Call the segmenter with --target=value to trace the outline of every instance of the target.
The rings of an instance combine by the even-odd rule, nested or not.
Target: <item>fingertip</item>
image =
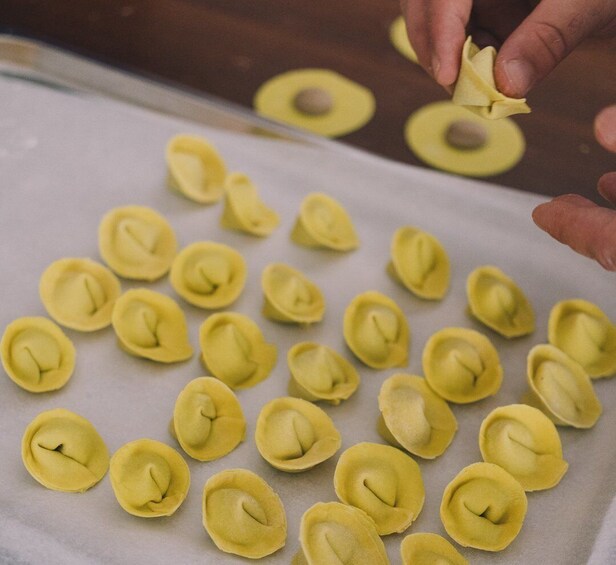
[[[596,116],[594,122],[594,131],[596,139],[603,147],[609,151],[616,152],[616,104],[614,104],[602,109]]]
[[[610,172],[601,176],[598,182],[598,191],[601,196],[606,200],[612,204],[616,206],[616,172]]]

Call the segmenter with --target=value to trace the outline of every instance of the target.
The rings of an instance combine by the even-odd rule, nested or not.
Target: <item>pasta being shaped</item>
[[[41,300],[50,316],[61,325],[80,331],[95,331],[110,325],[113,306],[121,291],[120,282],[112,272],[101,264],[86,258],[65,258],[56,261],[49,265],[41,277],[39,284],[39,292]]]
[[[389,560],[383,542],[379,536],[373,520],[361,509],[337,502],[318,502],[306,510],[302,517],[300,527],[300,540],[305,562],[311,565],[318,565],[338,563],[352,564],[389,565]]]
[[[267,343],[258,325],[247,316],[232,312],[221,312],[209,316],[201,326],[199,336],[203,364],[209,372],[233,389],[240,389],[249,388],[266,379],[277,362],[277,350],[274,344]]]
[[[210,461],[220,458],[234,450],[245,437],[246,423],[239,401],[231,389],[218,379],[210,377],[202,377],[190,381],[180,393],[175,404],[170,430],[184,451],[191,457],[200,461]]]
[[[415,63],[418,63],[417,55],[409,39],[405,20],[403,16],[399,16],[390,24],[389,33],[390,41],[399,53],[408,59]]]
[[[519,481],[525,491],[545,490],[557,485],[568,469],[568,464],[563,459],[562,446],[558,432],[553,422],[539,410],[533,407],[521,404],[515,404],[496,408],[483,420],[479,435],[479,445],[484,461],[496,464],[503,468]]]
[[[225,179],[225,196],[223,213],[221,217],[221,226],[225,228],[239,231],[261,237],[265,237],[271,234],[280,224],[280,218],[277,212],[265,205],[260,198],[257,189],[248,176],[242,173],[232,173]]]
[[[456,418],[446,402],[431,390],[422,377],[405,374],[396,374],[383,381],[378,398],[381,415],[378,424],[378,431],[387,442],[425,459],[434,459],[445,451],[453,439],[458,427]]]
[[[442,536],[432,533],[415,533],[407,536],[402,540],[400,550],[402,561],[402,565],[469,565],[469,563],[455,548],[451,543]]]
[[[469,274],[466,285],[466,289],[470,312],[478,320],[496,332],[507,338],[518,337],[532,333],[535,328],[535,317],[533,309],[525,295],[515,282],[496,267],[490,266],[479,267]]]
[[[151,281],[157,280],[168,272],[177,250],[177,243],[175,233],[165,218],[153,209],[143,206],[126,206],[112,209],[104,216],[99,225],[98,236],[99,251],[102,258],[117,275],[129,279]]]
[[[596,378],[610,376],[616,373],[616,327],[599,307],[588,301],[580,299],[572,299],[559,302],[553,306],[550,313],[548,325],[548,341],[579,363],[591,378]]]
[[[337,496],[342,502],[361,509],[374,520],[378,534],[382,536],[405,531],[417,518],[423,507],[425,496],[424,486],[419,466],[411,457],[394,447],[380,444],[363,442],[350,447],[341,454],[334,473],[334,485]]]
[[[181,134],[173,137],[168,143],[166,150],[166,160],[168,168],[168,183],[169,187],[191,200],[201,204],[210,204],[219,200],[223,196],[226,173],[226,167],[222,158],[214,146],[205,139],[198,136]]]
[[[337,405],[351,396],[356,390],[360,382],[360,377],[354,366],[334,350],[326,346],[310,342],[302,342],[295,345],[288,351],[287,360],[291,375],[289,386],[289,394],[311,401],[323,401],[333,405]]]
[[[397,304],[390,298],[376,291],[368,291],[356,296],[346,308],[343,321],[343,330],[345,341],[353,353],[365,364],[372,368],[379,369],[405,366],[408,362],[408,355],[410,336],[410,331],[406,317]]]
[[[163,294],[144,288],[127,290],[116,302],[112,316],[112,323],[121,347],[127,352],[132,355],[163,363],[170,363],[186,360],[192,356],[193,350],[188,339],[188,331],[184,313],[174,300]]]
[[[179,507],[186,497],[190,484],[190,473],[188,465],[177,451],[162,442],[150,439],[139,439],[128,443],[119,448],[111,458],[110,469],[111,484],[118,503],[128,513],[138,517],[151,518],[172,515]]]
[[[202,507],[204,527],[217,547],[222,551],[253,559],[261,558],[273,553],[285,545],[287,530],[287,522],[284,507],[278,495],[263,479],[251,471],[243,469],[232,469],[222,471],[210,477],[204,486]]]
[[[176,292],[189,303],[195,306],[208,309],[223,308],[234,302],[239,296],[244,288],[247,276],[247,269],[245,260],[239,252],[224,244],[203,241],[191,244],[181,250],[172,263],[170,274],[170,282]]]
[[[395,231],[391,244],[391,260],[387,268],[389,274],[412,293],[421,298],[431,300],[441,300],[447,291],[450,283],[450,263],[448,255],[441,243],[432,235],[418,228],[410,226],[404,226]]]
[[[488,338],[479,332],[465,328],[450,327],[437,331],[428,340],[423,350],[422,361],[426,382],[436,393],[447,401],[464,404],[474,402],[496,394],[501,387],[503,372],[498,353]]]
[[[301,204],[299,215],[291,234],[291,238],[296,243],[308,247],[326,248],[338,251],[349,251],[359,247],[359,240],[351,219],[349,215],[342,205],[331,197],[321,193],[311,193],[305,197]]]
[[[274,263],[265,267],[262,274],[261,283],[264,296],[263,315],[270,319],[281,322],[307,324],[318,322],[322,320],[325,310],[325,301],[322,293],[318,286],[310,280],[301,272],[283,263]]]
[[[527,360],[527,378],[530,389],[530,393],[523,399],[528,403],[538,408],[548,416],[556,425],[571,426],[577,428],[590,428],[595,424],[602,412],[601,404],[594,390],[591,380],[580,364],[552,345],[542,344],[534,347],[530,350]]]
[[[522,527],[527,509],[527,497],[520,483],[506,471],[497,465],[480,461],[465,467],[445,488],[440,508],[440,517],[446,531],[456,542],[465,547],[471,547],[488,551],[499,551],[504,549],[515,539]]]
[[[7,374],[18,386],[30,392],[38,393],[56,390],[64,386],[72,376],[75,367],[76,353],[73,343],[55,323],[45,317],[21,317],[10,323],[6,328],[0,342],[0,359]]]
[[[273,399],[263,406],[256,422],[255,440],[258,451],[269,464],[279,470],[294,473],[307,470],[332,457],[341,446],[341,437],[332,420],[322,409],[303,399],[287,397]]]
[[[498,119],[520,113],[530,113],[530,109],[524,98],[516,99],[505,96],[496,87],[494,76],[494,63],[497,53],[495,48],[491,46],[481,49],[472,42],[470,35],[466,40],[463,48],[459,75],[455,86],[452,100],[455,104],[462,105],[487,119]]]
[[[21,447],[22,460],[27,470],[34,479],[45,487],[53,490],[69,492],[83,492],[92,487],[103,478],[109,468],[109,453],[103,440],[93,425],[86,419],[66,409],[54,409],[40,413],[27,427],[22,438]]]

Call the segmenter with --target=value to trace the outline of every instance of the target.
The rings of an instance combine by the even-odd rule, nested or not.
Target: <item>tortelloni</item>
[[[326,248],[338,251],[349,251],[358,247],[359,240],[350,216],[340,203],[329,196],[321,193],[312,193],[305,197],[301,204],[300,211],[291,235],[293,241],[304,246]]]
[[[245,260],[239,252],[224,244],[203,241],[194,243],[181,250],[172,263],[170,274],[170,282],[176,292],[189,303],[195,306],[208,309],[213,309],[226,307],[237,299],[244,288],[247,276],[247,269]]]
[[[535,316],[532,306],[522,291],[514,281],[497,268],[492,266],[484,266],[476,268],[468,277],[466,287],[468,301],[471,314],[481,322],[493,330],[507,338],[514,338],[532,333],[535,328]]]
[[[400,550],[402,561],[402,565],[469,565],[469,563],[455,548],[450,542],[441,536],[433,533],[415,533],[407,536],[402,540]]]
[[[177,451],[162,442],[150,439],[138,439],[124,445],[115,452],[111,459],[110,468],[111,484],[118,503],[128,513],[139,517],[150,518],[173,515],[187,496],[190,484],[190,473],[188,465]]]
[[[581,365],[591,378],[611,376],[616,372],[616,327],[599,307],[592,303],[581,299],[564,300],[555,304],[550,313],[548,325],[548,341],[563,351]]]
[[[99,251],[104,261],[117,275],[129,279],[151,281],[158,279],[168,272],[177,250],[177,241],[174,231],[165,218],[153,209],[143,206],[126,206],[113,209],[104,216],[99,225],[98,236]]]
[[[231,173],[225,180],[225,191],[224,208],[221,220],[221,225],[226,228],[240,231],[256,236],[265,237],[271,234],[280,224],[280,218],[277,212],[265,205],[260,198],[256,187],[247,175],[240,173]]]
[[[275,321],[294,323],[309,324],[321,321],[325,311],[325,301],[322,293],[318,286],[310,280],[301,272],[285,264],[279,263],[267,265],[262,274],[262,288],[264,295],[263,315]]]
[[[379,535],[386,535],[405,531],[417,518],[423,507],[425,496],[424,486],[419,466],[411,457],[394,447],[373,443],[358,443],[342,453],[337,464],[334,476],[334,485],[337,496],[343,502],[365,511],[374,521]]]
[[[295,345],[288,351],[287,360],[291,375],[289,386],[289,394],[311,401],[323,401],[333,405],[337,405],[351,396],[356,390],[360,382],[359,374],[352,364],[332,349],[326,346],[310,342],[302,342]]]
[[[440,516],[447,533],[460,545],[488,551],[499,551],[504,549],[516,538],[522,527],[527,509],[527,498],[523,488],[515,478],[501,467],[492,463],[480,462],[465,467],[445,488],[440,508]]]
[[[383,543],[377,532],[374,522],[364,511],[355,507],[336,502],[320,502],[307,509],[302,517],[300,527],[300,541],[305,560],[310,565],[335,564],[333,563],[350,564],[389,565],[389,560]]]
[[[276,493],[261,477],[250,471],[243,469],[230,469],[218,473],[209,478],[205,485],[203,493],[203,525],[217,547],[222,551],[253,559],[262,558],[275,552],[285,545],[287,530],[286,514],[282,502]]]
[[[450,280],[450,263],[448,255],[441,243],[431,234],[415,227],[405,226],[395,231],[391,244],[391,260],[388,266],[388,272],[414,294],[423,299],[436,300],[441,300],[449,288]]]
[[[188,338],[188,332],[184,313],[173,299],[160,293],[143,288],[128,290],[117,300],[113,310],[112,323],[121,347],[130,354],[163,363],[170,363],[186,360],[194,354]]]
[[[103,440],[93,425],[86,419],[66,409],[54,409],[41,413],[28,425],[22,438],[21,449],[22,460],[27,470],[34,479],[49,489],[68,492],[84,492],[100,481],[107,472],[109,465],[109,453]]]
[[[21,317],[10,323],[6,328],[0,342],[0,358],[6,372],[13,382],[22,388],[30,392],[38,393],[56,390],[64,386],[72,376],[75,367],[76,353],[73,343],[55,323],[45,317]]]
[[[267,343],[258,325],[248,317],[239,313],[227,312],[211,314],[201,326],[199,337],[203,363],[212,375],[216,377],[233,389],[240,389],[252,387],[268,377],[276,362],[277,356],[276,345]]]
[[[332,457],[341,446],[341,437],[333,422],[322,409],[303,399],[283,397],[274,399],[263,406],[256,422],[255,440],[258,451],[269,464],[280,470],[293,473],[307,470]]]
[[[395,374],[384,381],[379,394],[378,402],[381,415],[378,425],[378,431],[386,441],[424,459],[434,459],[445,451],[451,442],[457,430],[457,420],[446,402],[431,390],[423,378],[413,375]]]
[[[211,461],[222,457],[235,449],[245,436],[246,422],[238,399],[229,387],[219,380],[211,377],[203,377],[191,380],[180,393],[176,401],[170,430],[184,451],[191,457],[200,461]]]
[[[552,421],[537,408],[521,404],[498,407],[485,418],[480,428],[479,445],[484,461],[497,464],[506,470],[517,479],[526,491],[532,491],[548,489],[556,486],[568,469],[568,464],[563,459],[562,447],[558,432]]]
[[[525,399],[528,403],[537,407],[558,425],[572,426],[578,428],[590,428],[595,424],[602,412],[602,408],[589,377],[580,364],[552,345],[542,344],[532,348],[528,355],[527,364],[527,376],[530,392]]]
[[[497,351],[488,338],[472,329],[451,327],[442,329],[431,336],[424,347],[422,361],[425,378],[429,386],[440,396],[446,400],[457,403],[468,403],[480,400],[497,393],[502,383],[503,371]]]
[[[376,291],[367,291],[355,297],[345,310],[343,324],[343,332],[346,343],[356,356],[365,364],[373,368],[380,369],[405,366],[408,361],[408,353],[410,337],[410,331],[406,317],[396,303],[390,298]]]
[[[222,158],[214,146],[205,139],[198,136],[181,134],[173,137],[168,143],[166,150],[166,158],[168,169],[168,183],[170,187],[189,199],[202,204],[209,204],[219,200],[223,196],[226,167]]]
[[[66,258],[55,261],[44,271],[39,284],[39,294],[48,313],[58,323],[75,330],[84,331],[95,331],[110,325],[113,306],[121,291],[120,282],[112,272],[101,264],[86,258]]]

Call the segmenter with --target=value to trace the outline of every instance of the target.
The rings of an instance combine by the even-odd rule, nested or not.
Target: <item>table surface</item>
[[[0,30],[40,39],[121,68],[191,88],[250,108],[255,90],[270,77],[293,68],[320,67],[333,69],[373,90],[378,105],[374,118],[363,128],[339,139],[349,144],[401,162],[423,165],[404,144],[403,125],[411,113],[423,105],[447,97],[446,93],[427,76],[421,68],[402,57],[389,43],[388,28],[400,11],[396,0],[353,0],[290,2],[283,0],[109,0],[65,0],[59,3],[42,0],[0,0]],[[589,41],[575,51],[528,97],[533,113],[515,119],[525,133],[528,149],[521,163],[510,171],[490,178],[495,183],[548,195],[578,192],[600,203],[595,184],[600,175],[616,168],[616,159],[593,140],[592,122],[599,109],[616,102],[616,39]]]

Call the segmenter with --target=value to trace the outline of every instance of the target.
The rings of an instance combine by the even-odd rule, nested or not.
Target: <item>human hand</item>
[[[420,63],[441,85],[450,88],[456,80],[459,72],[462,47],[467,35],[472,35],[474,42],[481,46],[493,45],[499,49],[495,64],[495,77],[497,88],[507,96],[518,98],[525,96],[532,86],[543,78],[572,50],[585,38],[594,35],[616,35],[616,3],[612,0],[543,0],[539,1],[517,0],[413,0],[401,0],[402,12],[406,20],[408,32]]]

